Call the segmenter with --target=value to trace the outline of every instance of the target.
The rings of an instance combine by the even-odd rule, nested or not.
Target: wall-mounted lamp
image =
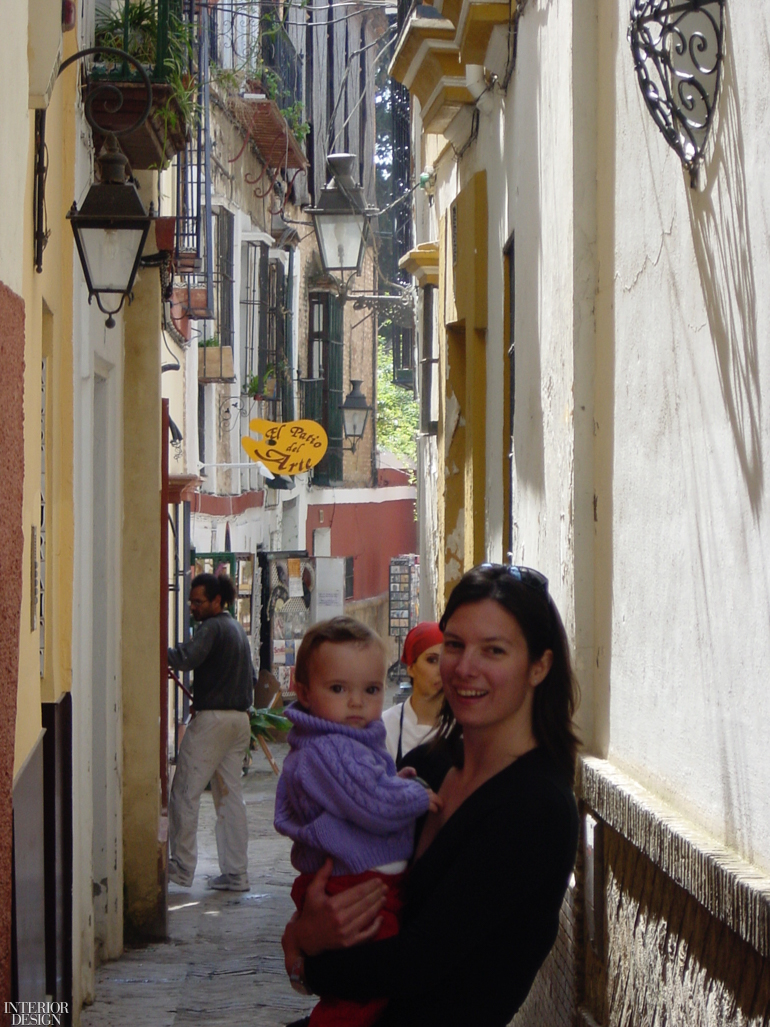
[[[307,208],[313,219],[322,265],[325,272],[343,281],[339,282],[340,297],[344,300],[349,280],[361,272],[369,229],[370,212],[365,203],[362,188],[355,180],[355,169],[358,159],[354,154],[332,154],[326,159],[332,176],[321,192],[317,208]]]
[[[146,90],[146,102],[143,110],[135,122],[119,132],[111,132],[98,124],[91,110],[99,94],[110,94],[111,110],[117,110],[124,100],[119,87],[107,81],[90,93],[83,111],[90,126],[105,136],[104,148],[97,159],[101,180],[90,188],[80,210],[74,202],[68,214],[89,292],[89,304],[95,296],[100,310],[107,315],[106,327],[115,327],[114,316],[130,296],[153,215],[145,209],[134,184],[125,177],[127,159],[118,146],[117,137],[136,131],[148,117],[152,106],[152,86],[147,72],[137,59],[117,48],[96,46],[79,51],[61,63],[57,76],[72,64],[89,56],[100,54],[131,64],[137,69]],[[36,124],[36,143],[38,154],[36,165],[36,212],[44,210],[45,194],[45,112]],[[42,254],[48,237],[37,223],[35,237],[35,270],[42,273]],[[111,296],[119,301],[105,306]]]
[[[350,452],[355,453],[357,444],[363,437],[369,414],[372,408],[368,405],[366,397],[361,390],[362,380],[351,380],[351,390],[346,397],[344,402],[340,407],[343,417],[343,427],[345,438],[351,443]]]
[[[144,246],[153,218],[152,205],[149,214],[145,209],[134,183],[126,180],[125,169],[127,158],[119,149],[115,136],[111,133],[106,136],[104,146],[98,160],[101,171],[101,183],[91,186],[80,210],[74,201],[67,217],[71,224],[89,293],[89,302],[95,297],[100,310],[108,315],[106,324],[109,329],[115,325],[114,315],[121,309],[125,300],[130,297]]]
[[[696,187],[698,169],[703,159],[719,89],[723,56],[724,0],[633,0],[628,36],[643,98],[653,119],[669,144],[677,153],[690,174],[692,187]]]

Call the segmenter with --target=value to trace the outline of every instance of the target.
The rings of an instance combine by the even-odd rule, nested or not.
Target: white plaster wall
[[[75,1010],[94,999],[94,970],[99,961],[120,955],[123,943],[122,714],[120,661],[122,474],[122,412],[123,318],[118,314],[115,329],[105,329],[105,317],[94,304],[89,307],[80,265],[76,260],[73,304],[74,386],[74,570],[72,658],[73,747],[73,1003]],[[106,390],[106,423],[96,424],[94,416],[94,387],[97,376]],[[94,431],[100,432],[106,481],[94,482]],[[88,154],[81,154],[76,166],[77,184],[89,173]],[[95,546],[95,522],[100,542]],[[95,884],[100,890],[95,904]]]
[[[514,477],[512,497],[514,528],[513,561],[539,568],[549,577],[552,591],[570,633],[574,633],[573,598],[573,386],[572,341],[573,332],[571,48],[572,21],[570,5],[541,2],[528,4],[519,22],[518,59],[504,107],[504,141],[502,159],[507,176],[507,224],[504,204],[506,197],[499,174],[488,174],[498,194],[490,199],[490,312],[500,305],[502,278],[492,274],[493,263],[502,262],[502,244],[515,231],[516,312],[515,317],[516,402],[514,428]],[[480,152],[493,151],[493,143],[485,138],[479,145]]]
[[[623,20],[605,4],[600,28],[610,55],[606,85],[615,94],[600,125],[600,146],[616,144],[614,188],[600,197],[600,231],[614,234],[611,300],[614,307],[614,450],[612,464],[612,543],[610,757],[755,863],[770,870],[770,761],[767,757],[770,597],[766,463],[770,450],[766,398],[770,384],[770,243],[768,236],[767,143],[770,119],[763,82],[770,71],[770,13],[765,5],[735,0],[728,7],[725,68],[718,120],[704,191],[696,194],[645,109],[634,76]]]
[[[25,221],[28,211],[25,201],[26,167],[28,154],[26,144],[29,130],[27,45],[28,25],[27,3],[3,4],[3,30],[0,36],[0,96],[2,100],[2,115],[0,119],[0,205],[3,227],[0,233],[0,281],[21,296],[23,271],[21,241],[24,237]]]

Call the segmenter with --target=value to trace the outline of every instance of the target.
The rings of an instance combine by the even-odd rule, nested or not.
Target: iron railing
[[[181,0],[157,0],[154,9],[148,5],[141,5],[132,0],[125,0],[121,24],[114,18],[97,18],[95,44],[105,46],[117,46],[146,64],[152,82],[167,83],[176,75],[180,76],[189,71],[194,52],[192,5]],[[141,81],[141,75],[125,61],[108,70],[106,66],[95,65],[91,73],[93,78],[121,81]]]
[[[282,111],[293,109],[303,102],[302,83],[302,65],[301,60],[289,36],[280,22],[277,8],[269,5],[262,15],[260,27],[261,33],[260,57],[267,82],[263,83],[271,96]]]

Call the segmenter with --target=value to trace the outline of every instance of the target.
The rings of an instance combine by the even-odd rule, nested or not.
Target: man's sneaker
[[[187,874],[183,872],[175,860],[169,858],[168,867],[168,880],[184,888],[190,888],[193,883],[193,875]]]
[[[237,892],[244,892],[250,889],[247,875],[223,874],[209,879],[207,885],[209,889],[230,891]]]

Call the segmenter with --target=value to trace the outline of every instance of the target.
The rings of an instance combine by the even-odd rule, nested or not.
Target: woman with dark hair
[[[362,1001],[380,996],[389,1000],[377,1027],[505,1027],[522,1003],[557,934],[559,912],[574,862],[579,820],[573,790],[577,744],[572,722],[577,695],[565,632],[544,576],[529,568],[483,564],[467,573],[453,590],[440,624],[444,637],[440,668],[447,705],[437,745],[447,746],[453,758],[438,791],[444,806],[424,819],[406,886],[401,934],[385,941],[369,941],[378,930],[383,888],[373,881],[332,898],[324,893],[330,867],[324,867],[308,890],[302,914],[288,925],[283,939],[287,968],[295,988]]]

